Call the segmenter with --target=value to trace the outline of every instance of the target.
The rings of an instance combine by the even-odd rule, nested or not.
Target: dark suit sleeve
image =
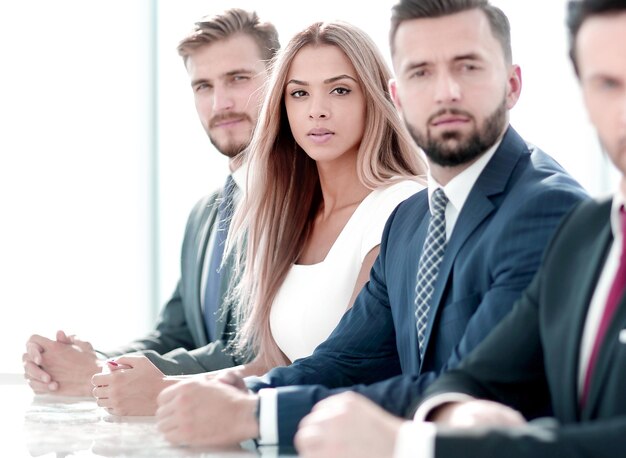
[[[216,340],[202,347],[190,349],[179,347],[164,354],[160,354],[152,350],[142,352],[154,365],[166,375],[176,375],[193,374],[213,371],[236,366],[244,363],[249,359],[243,359],[236,355],[230,347],[230,338],[235,334],[226,334],[223,339]],[[232,324],[230,320],[228,324]]]
[[[201,373],[232,367],[243,364],[251,359],[251,355],[245,356],[234,352],[230,345],[230,340],[235,337],[236,325],[233,310],[229,309],[225,318],[226,322],[223,338],[212,342],[202,347],[189,350],[182,348],[177,348],[161,355],[153,351],[144,351],[145,356],[166,375],[177,375]]]

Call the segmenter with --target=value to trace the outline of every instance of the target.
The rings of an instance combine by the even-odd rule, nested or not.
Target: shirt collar
[[[246,162],[241,166],[231,173],[232,177],[236,184],[238,189],[242,191],[245,190],[247,179],[248,163]]]
[[[615,194],[612,202],[610,219],[611,223],[611,227],[613,235],[614,241],[621,240],[623,236],[622,231],[621,217],[620,212],[621,208],[625,205],[625,199],[620,190],[618,190]]]
[[[502,135],[497,142],[491,147],[472,164],[455,177],[446,186],[441,186],[428,171],[428,190],[429,206],[432,214],[432,209],[431,205],[432,195],[436,189],[442,188],[451,205],[460,213],[462,208],[478,178],[500,145],[502,140]]]

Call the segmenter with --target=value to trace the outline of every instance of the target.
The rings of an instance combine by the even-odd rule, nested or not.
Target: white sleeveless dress
[[[380,244],[385,224],[389,216],[399,203],[424,188],[421,184],[407,180],[395,184],[386,188],[372,191],[358,206],[346,224],[323,261],[313,265],[302,265],[296,264],[292,266],[276,296],[270,314],[270,325],[273,336],[280,349],[291,361],[311,355],[314,349],[329,336],[347,310],[364,257],[375,247]]]

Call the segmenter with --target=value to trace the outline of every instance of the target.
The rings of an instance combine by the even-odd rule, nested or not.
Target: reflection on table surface
[[[98,407],[92,398],[77,398],[47,395],[34,395],[20,376],[0,374],[0,401],[3,444],[0,448],[1,456],[14,457],[91,457],[95,456],[110,457],[118,456],[149,457],[182,457],[247,458],[260,456],[252,443],[223,450],[176,447],[169,445],[158,432],[153,417],[115,417]],[[277,456],[273,450],[267,450],[261,456]]]

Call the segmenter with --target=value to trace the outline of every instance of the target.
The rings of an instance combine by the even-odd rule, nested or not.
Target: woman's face
[[[355,159],[364,133],[366,113],[366,102],[354,68],[348,58],[338,47],[330,45],[313,46],[308,44],[296,54],[289,69],[284,94],[287,115],[293,136],[302,149],[313,159],[318,162],[333,162],[350,158]]]

